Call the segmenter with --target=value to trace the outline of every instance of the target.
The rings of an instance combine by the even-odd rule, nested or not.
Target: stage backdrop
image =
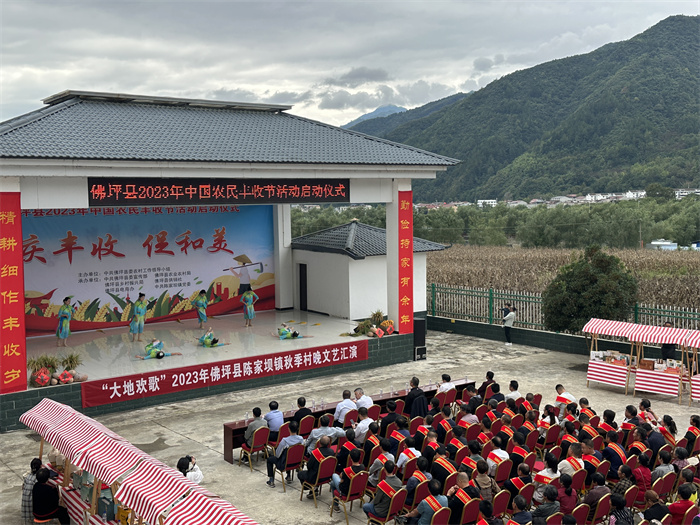
[[[197,317],[191,302],[202,288],[207,290],[209,315],[229,313],[243,309],[238,297],[239,279],[227,268],[240,266],[246,261],[252,288],[260,298],[256,308],[262,310],[274,308],[273,225],[272,206],[133,207],[54,210],[24,210],[22,219],[25,280],[25,309],[28,335],[52,333],[56,330],[58,309],[67,295],[76,309],[70,329],[75,331],[127,325],[131,317],[132,304],[142,291],[149,302],[146,322]]]

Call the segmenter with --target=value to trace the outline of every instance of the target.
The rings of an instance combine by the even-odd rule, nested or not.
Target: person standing
[[[139,293],[137,301],[133,305],[132,318],[130,324],[130,332],[132,335],[132,342],[136,341],[137,335],[138,333],[138,341],[142,341],[141,336],[144,330],[145,317],[147,312],[148,302],[146,301],[144,293]]]
[[[75,312],[75,308],[70,304],[71,298],[69,297],[64,297],[63,303],[58,312],[58,325],[56,333],[58,339],[57,344],[58,347],[66,347],[66,342],[71,333],[70,330],[70,323],[72,316]]]
[[[244,313],[245,327],[252,327],[252,320],[255,316],[254,304],[258,301],[259,297],[250,289],[245,291],[240,298],[240,302],[244,304]]]
[[[201,290],[199,294],[196,298],[192,304],[196,307],[199,323],[199,329],[204,329],[203,325],[207,320],[206,308],[208,303],[206,290]]]
[[[506,341],[506,346],[511,346],[512,344],[510,332],[512,327],[515,320],[516,314],[514,313],[518,310],[514,306],[510,306],[510,310],[508,314],[503,318],[503,323]]]
[[[230,270],[239,280],[239,284],[238,295],[241,296],[245,292],[251,289],[250,280],[250,276],[247,267],[247,263],[242,263],[244,264],[240,268],[240,272],[236,272],[234,268],[230,268]]]
[[[27,520],[33,520],[33,488],[37,479],[37,473],[42,467],[42,461],[38,458],[34,458],[31,462],[30,467],[31,471],[24,476],[22,490],[22,519]]]

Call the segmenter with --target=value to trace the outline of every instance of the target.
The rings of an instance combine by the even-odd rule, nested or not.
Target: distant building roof
[[[346,224],[292,239],[292,248],[296,249],[319,252],[343,254],[357,260],[370,256],[386,255],[387,251],[386,244],[386,230],[354,221]],[[446,246],[430,241],[414,237],[414,253],[445,250]]]
[[[0,157],[74,159],[267,163],[403,165],[420,166],[447,166],[458,164],[458,160],[285,113],[290,106],[113,94],[76,91],[66,91],[45,99],[48,106],[13,119],[0,123]]]

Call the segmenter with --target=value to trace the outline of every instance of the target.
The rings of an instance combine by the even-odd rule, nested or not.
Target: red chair
[[[601,451],[604,447],[604,441],[602,436],[598,435],[592,439],[593,443],[593,446],[594,450]]]
[[[634,471],[638,466],[638,457],[635,455],[630,455],[627,459],[625,463],[627,465],[631,468],[630,469]]]
[[[286,458],[284,467],[281,469],[277,466],[276,472],[280,473],[283,486],[283,491],[286,492],[285,474],[290,473],[293,480],[294,473],[301,465],[303,461],[305,448],[303,444],[299,444],[293,445],[287,448],[286,453]]]
[[[537,393],[539,394],[534,394],[533,401],[533,403],[539,407],[541,406],[542,396],[542,394]]]
[[[676,447],[685,448],[687,448],[687,442],[688,442],[687,438],[684,437],[676,441]]]
[[[368,461],[367,465],[371,466],[383,451],[380,445],[376,445],[378,446],[373,447],[370,453],[369,461]]]
[[[409,432],[411,436],[415,435],[417,431],[419,426],[423,425],[424,421],[423,417],[418,416],[411,419],[409,426]]]
[[[684,525],[692,525],[692,520],[693,522],[694,517],[698,515],[698,507],[695,505],[689,508],[688,508],[683,517],[681,524]]]
[[[440,410],[445,405],[447,393],[445,392],[437,392],[434,397],[435,398],[436,398],[440,401],[439,406]],[[431,403],[432,405],[432,400]]]
[[[549,449],[549,453],[553,454],[558,460],[562,457],[561,456],[562,450],[560,446],[555,446]]]
[[[672,516],[671,514],[667,514],[661,521],[661,524],[664,525],[671,525],[672,520]]]
[[[456,405],[457,389],[450,389],[444,394],[446,394],[445,399],[445,405],[450,406],[453,410],[453,412]]]
[[[611,465],[609,461],[607,460],[603,460],[595,471],[599,473],[606,479],[610,469]]]
[[[352,511],[352,506],[354,501],[359,499],[363,504],[364,500],[364,495],[368,480],[369,473],[365,470],[360,472],[356,473],[350,481],[350,483],[347,495],[343,496],[335,489],[333,493],[333,502],[336,502],[342,505],[346,521],[346,525],[349,525],[348,512],[345,504],[350,503],[350,511]],[[334,505],[331,505],[330,512],[330,516],[333,517],[333,509]]]
[[[488,402],[490,399],[494,394],[492,388],[492,384],[491,384],[489,385],[488,385],[485,391],[485,394],[483,399],[484,403]]]
[[[477,439],[478,436],[481,430],[480,429],[480,425],[475,423],[467,427],[465,435],[467,441],[471,441]]]
[[[344,430],[352,427],[352,425],[358,421],[358,409],[350,409],[345,415],[343,426]]]
[[[372,419],[374,421],[378,421],[380,417],[381,412],[381,408],[380,405],[374,404],[368,408],[368,417]]]
[[[576,523],[581,524],[585,523],[591,507],[587,504],[582,503],[575,507],[571,514],[576,520]]]
[[[496,411],[503,413],[504,411],[507,407],[508,406],[506,402],[504,401],[502,401],[497,404]]]
[[[455,457],[453,460],[457,465],[461,465],[461,464],[466,456],[470,454],[470,450],[467,446],[460,448],[455,455]]]
[[[266,459],[268,455],[267,443],[269,438],[269,433],[270,431],[268,427],[261,427],[254,431],[252,439],[252,446],[249,446],[244,442],[241,447],[241,452],[240,452],[238,465],[240,466],[244,455],[248,458],[249,467],[252,473],[252,454],[258,453],[258,461],[261,451]]]
[[[433,421],[432,426],[433,428],[437,428],[437,426],[442,419],[444,419],[444,415],[440,412],[439,413],[435,415]]]
[[[657,453],[657,455],[655,463],[652,470],[661,464],[661,461],[660,452],[665,450],[666,451],[673,457],[673,448],[670,444],[666,444],[661,447]]]
[[[405,400],[401,399],[397,399],[395,400],[396,404],[396,413],[400,415],[404,414],[405,406]],[[410,414],[407,416],[410,417]]]
[[[534,430],[529,433],[526,437],[525,445],[527,446],[529,450],[534,452],[536,450],[537,442],[539,435],[538,431]]]
[[[313,415],[307,415],[300,420],[299,426],[299,430],[298,434],[304,438],[308,438],[315,425],[315,419]]]
[[[280,426],[277,439],[273,441],[268,439],[267,446],[272,449],[273,454],[279,444],[283,439],[291,434],[289,427],[290,422],[287,422]]]
[[[475,414],[479,421],[481,421],[486,414],[490,409],[491,408],[487,405],[483,404],[479,406],[475,409]]]
[[[386,428],[386,432],[385,436],[387,437],[391,435],[393,431],[399,430],[398,429],[398,427],[396,423],[394,422],[390,423],[389,423]]]
[[[634,507],[637,496],[639,491],[639,486],[633,485],[626,491],[624,495],[626,503],[626,507],[630,508],[630,509]]]
[[[552,425],[547,431],[545,435],[544,444],[537,443],[536,450],[539,456],[543,459],[545,455],[548,450],[555,446],[558,440],[561,427],[557,425]]]
[[[485,458],[488,457],[489,453],[493,450],[494,447],[492,441],[488,441],[487,443],[482,446],[482,451],[481,456]]]
[[[502,490],[493,497],[492,505],[493,503],[493,517],[499,518],[503,516],[507,512],[508,508],[508,504],[510,499],[510,492],[506,490]]]
[[[560,512],[550,515],[546,520],[546,525],[561,525],[564,514]]]
[[[454,437],[454,431],[452,427],[450,430],[449,430],[445,433],[445,437],[443,440],[443,444],[448,445]]]
[[[529,508],[531,504],[535,489],[535,485],[532,483],[530,483],[525,485],[518,491],[518,495],[522,496],[525,500]],[[510,507],[507,512],[507,516],[512,516],[514,509]]]
[[[536,459],[536,454],[533,452],[529,452],[523,459],[523,463],[529,466],[530,470],[530,472],[534,472],[534,470]]]
[[[595,513],[592,520],[586,521],[586,525],[595,525],[604,522],[607,518],[611,511],[610,494],[606,494],[597,502]]]
[[[430,525],[448,525],[450,520],[451,510],[447,507],[443,507],[435,512],[431,518]]]
[[[512,460],[506,459],[500,463],[496,466],[496,470],[494,478],[499,487],[502,487],[505,482],[510,478],[510,474],[512,470]]]
[[[417,457],[416,457],[409,460],[404,464],[402,476],[402,479],[404,486],[417,468]]]
[[[497,419],[497,420],[493,422],[491,427],[491,431],[494,436],[499,433],[501,429],[503,426],[503,422],[499,419]]]
[[[400,513],[404,506],[407,494],[406,489],[399,489],[394,495],[391,500],[389,510],[387,516],[382,518],[370,513],[368,516],[368,524],[373,523],[380,525],[383,525],[392,520]]]
[[[416,508],[418,504],[430,495],[428,484],[429,484],[429,479],[418,484],[414,492],[414,498],[411,504],[404,503],[404,509],[407,513],[411,511]]]
[[[582,470],[576,471],[572,477],[572,483],[571,488],[577,492],[580,496],[581,492],[585,489],[585,482],[587,475],[587,471],[584,469],[580,469]]]
[[[443,488],[443,495],[447,495],[448,490],[456,484],[457,477],[459,473],[458,471],[455,471],[446,478],[445,481]]]
[[[472,499],[465,504],[462,511],[462,515],[459,524],[464,525],[471,523],[477,523],[479,516],[479,507],[480,499]]]
[[[320,462],[315,480],[307,480],[302,482],[300,500],[301,501],[304,495],[304,490],[309,489],[313,496],[315,507],[318,508],[316,493],[316,488],[319,488],[319,494],[323,484],[328,484],[331,480],[336,468],[337,459],[335,456],[326,457]]]
[[[518,429],[523,425],[524,421],[524,416],[521,414],[516,414],[512,419],[511,423],[511,427],[515,429]]]
[[[333,427],[334,425],[334,415],[332,414],[322,414],[328,417],[329,421],[329,427]],[[322,417],[321,415],[319,418],[319,420],[321,416]],[[320,426],[320,423],[319,424]]]
[[[676,483],[678,475],[674,472],[669,472],[661,478],[663,480],[663,484],[659,488],[658,494],[660,499],[664,501],[670,501],[673,489]]]

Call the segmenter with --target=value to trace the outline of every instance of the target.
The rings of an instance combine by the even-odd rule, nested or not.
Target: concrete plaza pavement
[[[632,404],[637,406],[641,397],[648,397],[657,415],[669,414],[673,416],[682,435],[687,427],[690,415],[700,412],[695,404],[688,408],[687,395],[680,406],[677,399],[658,395],[625,395],[622,389],[594,383],[586,389],[586,372],[587,356],[562,353],[514,344],[507,347],[504,343],[439,332],[428,332],[428,359],[354,373],[333,375],[288,385],[254,389],[103,416],[95,418],[149,454],[174,467],[179,458],[187,454],[194,455],[204,474],[203,486],[229,501],[260,524],[269,525],[307,524],[312,525],[345,523],[342,511],[329,518],[330,495],[325,486],[317,508],[305,497],[300,502],[300,484],[296,479],[283,494],[281,482],[273,489],[267,488],[265,462],[253,463],[253,472],[246,466],[230,465],[223,460],[223,423],[241,418],[256,405],[266,412],[269,400],[276,399],[283,410],[289,410],[299,395],[306,396],[308,403],[341,399],[342,389],[362,386],[368,395],[403,387],[414,374],[424,383],[434,382],[445,372],[458,379],[466,376],[480,384],[487,370],[492,370],[505,392],[511,379],[519,380],[521,393],[543,393],[543,403],[552,402],[556,396],[554,385],[561,382],[575,397],[587,397],[596,411],[609,407],[617,412],[617,420],[621,422],[625,405]],[[22,478],[39,449],[39,437],[34,431],[16,431],[0,435],[3,469],[6,474],[0,481],[0,521],[4,524],[21,524],[20,507]],[[354,504],[349,523],[367,523],[360,505]]]

